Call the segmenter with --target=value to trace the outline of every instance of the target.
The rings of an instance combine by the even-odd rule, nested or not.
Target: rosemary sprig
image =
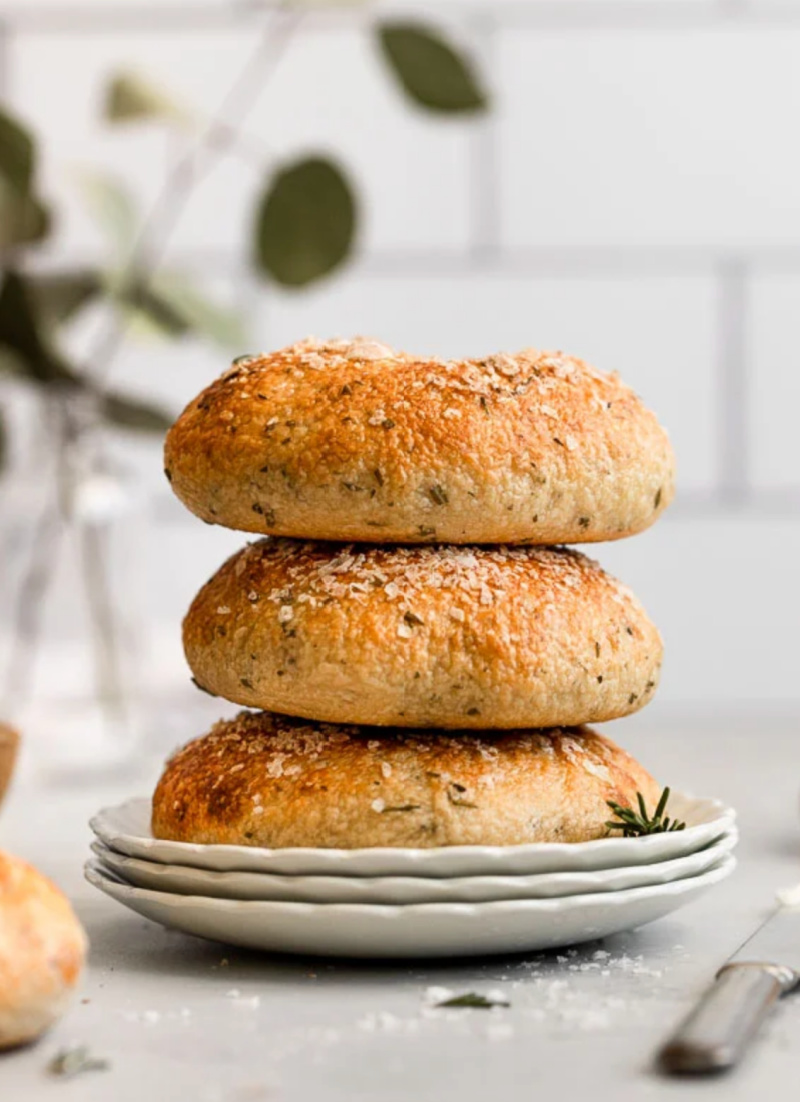
[[[471,992],[450,997],[434,1004],[435,1008],[455,1008],[488,1009],[495,1007],[509,1007],[511,1003],[502,999]]]
[[[66,1078],[72,1078],[84,1072],[106,1070],[111,1066],[107,1060],[93,1057],[86,1046],[76,1046],[59,1051],[46,1066],[50,1075]]]
[[[618,821],[610,820],[605,823],[609,830],[620,830],[623,837],[633,837],[684,830],[687,823],[663,816],[671,793],[669,787],[665,787],[651,818],[648,814],[644,799],[641,793],[637,791],[638,814],[634,809],[622,806],[613,801],[607,801],[607,805],[611,808]]]

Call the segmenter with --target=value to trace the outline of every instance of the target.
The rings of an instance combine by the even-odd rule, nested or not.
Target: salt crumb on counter
[[[800,883],[790,887],[782,888],[776,892],[776,897],[779,904],[785,907],[800,907]]]

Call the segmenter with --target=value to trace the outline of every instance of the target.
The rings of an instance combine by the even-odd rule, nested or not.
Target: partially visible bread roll
[[[54,885],[33,867],[0,851],[0,1049],[23,1044],[36,1038],[61,1016],[77,983],[84,959],[87,945],[85,934],[68,901]]]
[[[640,791],[650,807],[659,799],[658,785],[642,766],[611,741],[586,728],[538,731],[420,732],[320,725],[266,713],[242,713],[236,719],[217,723],[211,733],[188,744],[168,764],[153,797],[152,829],[155,837],[206,844],[222,843],[269,847],[353,848],[379,846],[511,845],[534,842],[578,842],[603,837],[610,814],[607,799],[630,807]]]
[[[526,351],[470,360],[444,360],[409,356],[372,340],[305,341],[269,354],[243,358],[189,404],[167,436],[164,468],[177,496],[201,519],[235,529],[301,538],[385,542],[514,543],[580,543],[623,538],[647,528],[669,504],[674,492],[674,458],[667,435],[654,416],[621,380],[560,352]]]
[[[18,736],[16,731],[4,724],[0,723],[0,804],[1,806],[14,770],[18,746]]]
[[[396,547],[310,543],[279,539],[259,541],[234,555],[198,593],[184,622],[184,651],[199,686],[243,705],[330,722],[442,728],[535,728],[605,721],[634,712],[650,700],[659,678],[662,649],[660,636],[632,592],[584,555],[564,548]]]

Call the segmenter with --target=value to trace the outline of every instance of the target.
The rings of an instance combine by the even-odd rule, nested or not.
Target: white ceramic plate
[[[480,903],[437,903],[400,906],[223,900],[150,891],[124,884],[93,860],[86,863],[85,876],[92,885],[136,912],[167,927],[209,939],[259,950],[329,956],[362,957],[446,957],[541,950],[593,939],[641,926],[686,904],[732,873],[737,861],[729,853],[717,866],[701,875],[664,884],[615,892],[576,895],[558,899],[497,901]]]
[[[290,876],[245,872],[217,872],[147,861],[119,854],[96,840],[91,847],[102,866],[133,886],[160,891],[225,899],[325,903],[361,903],[403,905],[442,902],[482,902],[496,900],[550,898],[595,892],[615,891],[664,883],[702,873],[716,865],[736,844],[738,833],[734,827],[716,842],[694,853],[664,862],[602,870],[510,876],[488,876],[439,878],[425,877],[388,877]]]
[[[131,799],[116,807],[101,810],[89,823],[93,831],[108,847],[127,855],[161,863],[182,865],[214,871],[244,871],[284,875],[393,876],[442,877],[496,875],[517,875],[616,868],[664,861],[692,853],[716,840],[732,827],[736,813],[717,800],[692,798],[674,792],[669,807],[670,814],[687,821],[687,830],[631,839],[613,837],[576,844],[546,843],[511,846],[458,846],[421,849],[393,848],[340,849],[308,848],[267,849],[233,845],[207,845],[154,839],[150,827],[151,801],[145,798]]]

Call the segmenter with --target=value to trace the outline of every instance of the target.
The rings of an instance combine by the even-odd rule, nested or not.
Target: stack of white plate
[[[410,957],[471,955],[539,950],[595,939],[648,923],[690,902],[734,871],[735,812],[718,801],[672,795],[669,812],[688,823],[685,830],[633,838],[612,837],[579,844],[531,844],[502,847],[465,846],[428,849],[267,849],[230,845],[201,845],[154,839],[150,829],[150,800],[138,798],[100,812],[90,823],[96,837],[85,873],[91,884],[131,909],[163,925],[209,939],[264,950],[348,957]]]

